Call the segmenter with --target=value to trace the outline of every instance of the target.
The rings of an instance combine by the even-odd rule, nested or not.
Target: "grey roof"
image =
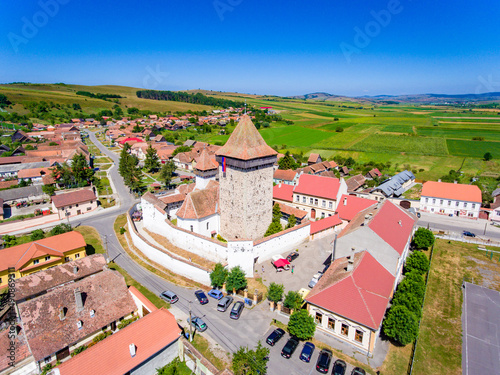
[[[6,201],[10,201],[20,199],[25,199],[31,196],[40,196],[44,194],[42,189],[42,185],[31,185],[33,186],[22,187],[13,189],[9,189],[0,191],[0,198]]]
[[[481,374],[500,374],[500,293],[494,290],[465,282],[463,286],[463,292],[464,296],[463,300],[462,323],[463,333],[462,338],[463,342],[462,347],[462,372],[464,375]]]
[[[386,196],[399,196],[406,190],[401,186],[405,183],[410,180],[414,180],[416,178],[411,171],[404,170],[406,171],[401,172],[389,179],[385,181],[380,185],[373,190],[379,190]]]
[[[495,189],[492,193],[492,197],[496,197],[496,196],[500,195],[500,188]]]
[[[49,161],[44,161],[46,162],[38,162],[28,163],[14,164],[0,165],[0,173],[15,172],[19,171],[20,170],[36,168],[44,168],[49,167],[51,166]]]

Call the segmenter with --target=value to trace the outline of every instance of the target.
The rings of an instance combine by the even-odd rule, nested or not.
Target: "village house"
[[[494,201],[490,206],[491,211],[490,212],[489,219],[496,222],[500,222],[500,188],[493,190],[492,195]]]
[[[478,186],[474,185],[468,185],[462,184],[431,181],[423,183],[420,201],[420,211],[446,215],[473,218],[478,219],[479,213],[482,202],[482,193]]]
[[[308,161],[308,165],[312,165],[314,164],[321,163],[322,161],[322,159],[320,155],[316,153],[311,153],[309,156]]]
[[[371,198],[381,201],[389,197],[398,197],[402,195],[406,190],[410,188],[415,181],[415,177],[411,171],[405,170],[388,179],[378,186],[371,190]]]
[[[288,170],[281,170],[279,169],[274,172],[273,179],[273,183],[276,184],[280,184],[295,185],[295,183],[298,177],[298,173],[290,169]]]
[[[80,233],[72,231],[67,233],[50,237],[0,250],[0,288],[6,287],[8,283],[8,274],[14,275],[15,279],[55,266],[59,265],[74,259],[82,258],[86,256],[85,249],[86,244],[84,238]]]
[[[97,199],[92,189],[83,189],[75,191],[57,194],[51,197],[52,201],[52,208],[53,212],[57,212],[59,216],[59,219],[64,219],[68,217],[84,214],[92,211],[97,208]]]
[[[361,174],[358,174],[346,180],[346,183],[348,192],[354,192],[358,191],[362,189],[366,181],[365,177]]]
[[[310,315],[314,317],[318,329],[336,338],[353,346],[366,355],[372,357],[379,334],[384,316],[394,289],[395,277],[366,250],[336,259],[306,297],[307,309]]]

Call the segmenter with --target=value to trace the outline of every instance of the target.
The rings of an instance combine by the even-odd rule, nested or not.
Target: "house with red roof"
[[[347,256],[336,259],[306,297],[307,309],[310,315],[314,317],[318,329],[334,337],[350,344],[366,355],[372,356],[376,345],[384,316],[394,289],[395,277],[367,250],[359,252],[352,252]]]
[[[367,251],[389,272],[395,277],[396,282],[399,280],[405,260],[408,254],[410,245],[416,225],[417,217],[406,210],[387,200],[376,205],[372,205],[366,209],[357,213],[348,224],[341,232],[338,237],[334,254],[335,259],[351,255],[353,253]]]
[[[452,216],[472,218],[478,219],[482,200],[482,193],[478,186],[454,183],[450,183],[438,181],[428,181],[423,184],[422,189],[420,203],[420,211]]]
[[[312,165],[314,164],[321,163],[322,161],[322,159],[320,155],[316,153],[311,153],[309,156],[308,161],[308,165]]]
[[[279,169],[274,172],[273,179],[273,183],[275,184],[279,184],[281,183],[289,185],[295,185],[295,183],[298,177],[298,173],[297,172],[290,169],[286,170],[281,170]]]
[[[377,204],[377,200],[367,199],[351,195],[342,195],[342,196],[338,205],[336,211],[340,219],[346,222],[350,222],[359,212],[364,210]]]
[[[97,209],[97,199],[95,194],[92,189],[86,188],[82,189],[58,194],[51,196],[53,212],[57,212],[60,219],[87,213]]]

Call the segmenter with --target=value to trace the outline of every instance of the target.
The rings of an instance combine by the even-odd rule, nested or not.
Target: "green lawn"
[[[463,156],[478,158],[482,158],[486,152],[490,152],[493,156],[494,160],[500,158],[500,142],[476,141],[461,140],[447,139],[446,141],[450,155]]]

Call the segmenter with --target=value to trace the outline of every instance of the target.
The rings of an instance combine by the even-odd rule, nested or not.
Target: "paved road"
[[[440,230],[445,231],[459,235],[465,230],[471,231],[480,238],[490,239],[494,241],[500,242],[500,228],[492,225],[491,222],[481,219],[476,220],[464,218],[452,217],[421,212],[421,217],[418,222],[418,225],[422,227],[428,227],[432,230]]]

